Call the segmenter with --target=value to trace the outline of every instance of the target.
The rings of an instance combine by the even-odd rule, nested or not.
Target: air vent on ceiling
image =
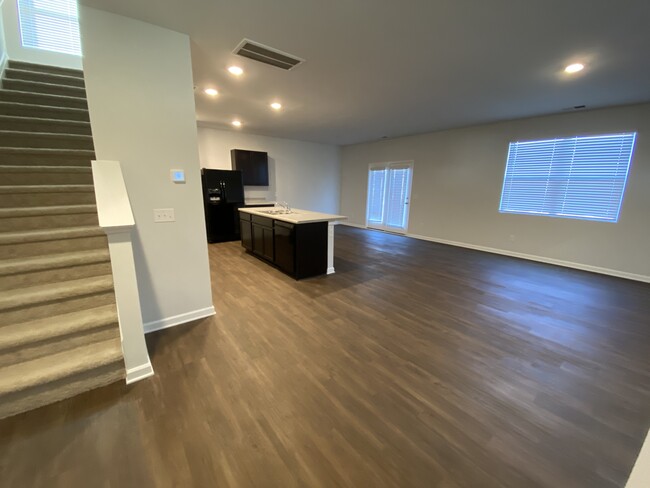
[[[234,51],[235,54],[266,64],[286,70],[291,70],[304,61],[303,59],[247,39],[244,39],[237,47]]]

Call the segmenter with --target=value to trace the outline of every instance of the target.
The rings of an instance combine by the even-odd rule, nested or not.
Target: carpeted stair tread
[[[49,284],[17,289],[3,292],[0,296],[0,310],[5,310],[28,307],[33,304],[51,302],[62,300],[105,292],[113,289],[113,280],[111,275],[106,275],[61,282],[54,284]]]
[[[104,341],[90,344],[60,353],[0,368],[0,400],[3,395],[11,394],[49,383],[115,363],[123,362],[120,338],[116,338],[108,341]]]
[[[50,206],[28,207],[0,208],[0,218],[7,218],[54,215],[84,214],[89,213],[96,213],[97,211],[96,205],[92,204],[83,204],[79,205],[62,205]]]
[[[14,165],[0,165],[0,173],[81,173],[92,174],[92,168],[85,166],[36,166]]]
[[[39,73],[54,74],[77,78],[82,79],[83,81],[84,75],[83,70],[79,69],[58,67],[34,63],[32,63],[26,61],[8,60],[8,69],[15,69]]]
[[[53,133],[34,131],[23,131],[1,130],[0,128],[0,136],[11,137],[38,137],[44,139],[53,139],[57,140],[62,139],[67,139],[75,141],[92,141],[92,136],[88,135],[57,133]]]
[[[76,97],[81,98],[86,98],[86,93],[85,88],[54,83],[49,83],[41,81],[13,79],[4,79],[3,84],[3,88],[10,90],[21,91],[29,91],[35,93],[51,94]]]
[[[0,186],[0,194],[34,193],[90,193],[94,192],[94,185],[6,185],[4,186]]]
[[[15,127],[32,126],[44,126],[44,125],[55,128],[62,133],[66,134],[71,132],[65,132],[72,129],[75,130],[85,130],[90,136],[90,123],[86,121],[54,119],[50,118],[31,117],[12,115],[0,115],[0,125],[7,127],[11,127],[15,130],[26,131],[33,131],[38,132],[38,130],[28,129],[30,130],[18,129]]]
[[[36,118],[44,118],[70,121],[89,122],[89,114],[87,108],[62,107],[12,101],[6,101],[0,100],[0,113],[6,116],[18,116],[25,117],[29,114]]]
[[[0,147],[0,161],[2,161],[2,154],[12,154],[31,155],[37,158],[40,156],[48,156],[52,155],[57,156],[86,157],[91,160],[95,157],[95,153],[93,150],[71,149],[33,148],[11,147]]]
[[[118,319],[117,312],[115,305],[108,305],[80,311],[14,324],[0,328],[0,355],[3,350],[24,347],[34,343],[56,339],[78,333],[82,333],[117,323]]]
[[[105,235],[104,231],[98,226],[81,226],[75,227],[35,230],[12,232],[6,232],[0,233],[0,245],[17,244],[21,243],[50,241],[66,239],[70,239],[88,237],[101,236]]]
[[[42,256],[37,256],[0,260],[0,276],[54,269],[64,268],[72,266],[78,266],[88,264],[106,262],[110,261],[110,254],[107,248],[102,249],[54,254]]]
[[[78,108],[87,110],[87,101],[85,97],[73,97],[65,95],[60,95],[37,93],[26,91],[0,89],[0,100],[11,101],[16,101],[21,103],[25,103],[48,106],[67,107]]]

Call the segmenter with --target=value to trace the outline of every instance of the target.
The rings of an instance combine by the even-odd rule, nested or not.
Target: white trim
[[[650,276],[630,273],[616,270],[551,258],[488,247],[436,238],[409,233],[404,235],[412,238],[449,245],[502,255],[560,266],[571,268],[612,276],[643,282],[650,283]]]
[[[217,314],[213,306],[211,306],[206,308],[200,309],[182,314],[154,321],[148,322],[144,324],[144,330],[145,334],[156,331],[176,326],[185,323]]]
[[[5,51],[2,53],[2,57],[0,60],[0,80],[4,79],[4,72],[8,64],[9,59]]]
[[[360,224],[356,224],[348,221],[342,222],[344,221],[339,221],[341,222],[337,222],[341,225],[353,227],[362,229],[366,229],[369,227]]]
[[[326,274],[330,275],[331,274],[335,274],[335,269],[332,265],[332,267],[328,267],[327,272]]]
[[[126,384],[128,385],[154,375],[154,371],[150,361],[147,361],[147,363],[141,365],[127,370],[126,375]]]

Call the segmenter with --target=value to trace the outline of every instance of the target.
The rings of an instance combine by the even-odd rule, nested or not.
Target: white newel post
[[[335,274],[334,261],[334,222],[330,221],[328,224],[328,255],[327,274]]]
[[[126,369],[126,380],[127,384],[146,378],[154,374],[145,340],[132,244],[132,234],[135,224],[119,161],[92,161],[92,167],[100,228],[104,230],[107,236],[113,274],[114,285],[123,351]]]

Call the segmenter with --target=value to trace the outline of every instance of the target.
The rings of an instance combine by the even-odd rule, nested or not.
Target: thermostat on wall
[[[185,174],[184,170],[176,169],[172,169],[171,172],[171,180],[175,183],[185,183]]]

